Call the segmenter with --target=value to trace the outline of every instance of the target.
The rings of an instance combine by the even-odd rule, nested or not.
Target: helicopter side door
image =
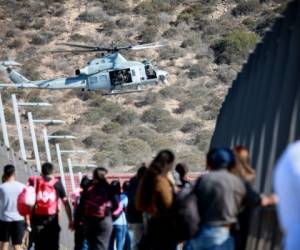
[[[111,89],[111,86],[109,78],[107,73],[98,74],[92,75],[88,77],[88,90],[108,89]]]

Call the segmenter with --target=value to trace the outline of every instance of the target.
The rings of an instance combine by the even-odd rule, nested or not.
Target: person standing
[[[19,195],[26,186],[16,180],[15,167],[12,165],[6,165],[4,168],[3,180],[6,181],[0,185],[0,234],[1,250],[8,250],[9,246],[9,242],[11,241],[13,245],[15,250],[21,250],[21,246],[25,231],[26,225],[23,217],[19,213],[17,209],[17,200]]]
[[[75,232],[74,237],[75,243],[74,250],[88,250],[88,243],[86,239],[86,226],[84,212],[84,202],[85,202],[84,198],[85,198],[84,194],[87,190],[91,182],[91,180],[86,176],[84,176],[81,181],[80,186],[80,195],[74,203],[74,228]]]
[[[278,213],[279,220],[284,236],[284,250],[298,250],[300,245],[300,195],[299,197],[300,189],[300,143],[299,141],[290,145],[285,151],[282,155],[277,163],[275,168],[274,179],[274,184],[275,192],[278,196],[279,201],[277,213]]]
[[[112,231],[112,221],[111,212],[115,210],[118,206],[118,202],[112,194],[110,186],[105,177],[107,170],[101,167],[99,167],[94,170],[93,175],[93,179],[91,184],[85,193],[84,204],[84,213],[86,224],[86,235],[89,245],[89,249],[94,250],[107,250],[109,246],[110,238]]]
[[[136,200],[137,209],[147,214],[148,218],[145,236],[140,245],[139,248],[144,250],[148,249],[155,250],[175,250],[177,245],[172,226],[174,222],[172,216],[170,216],[174,204],[175,188],[171,181],[169,180],[169,176],[173,169],[175,158],[174,154],[168,150],[161,150],[154,159],[145,173],[139,185]]]
[[[230,149],[224,148],[211,149],[207,156],[207,167],[210,172],[197,180],[194,190],[198,200],[198,205],[201,221],[200,227],[196,237],[189,242],[189,249],[194,250],[234,250],[234,239],[230,234],[230,230],[233,224],[237,223],[237,216],[243,202],[248,205],[259,205],[261,201],[260,196],[252,195],[251,190],[247,189],[243,181],[238,177],[228,172],[228,170],[235,165],[235,158],[233,153]]]
[[[119,250],[124,250],[125,243],[128,227],[125,213],[125,209],[127,208],[128,203],[128,199],[125,193],[121,193],[121,186],[120,182],[116,180],[117,181],[112,181],[111,186],[111,190],[113,194],[118,202],[118,208],[112,213],[113,223],[113,229],[112,234],[110,240],[110,244],[109,248],[110,250],[114,250],[114,246],[116,245],[116,249]]]
[[[133,177],[129,180],[129,184],[127,189],[128,205],[126,212],[126,216],[128,223],[128,231],[130,238],[130,246],[131,250],[137,250],[138,248],[138,244],[142,238],[144,226],[143,228],[143,214],[142,212],[137,210],[136,205],[136,197],[138,186],[147,169],[147,168],[144,163],[138,170],[135,176]]]
[[[30,186],[34,186],[36,189],[36,203],[33,210],[32,215],[33,240],[35,246],[35,250],[46,250],[44,249],[59,250],[59,237],[60,233],[59,216],[59,211],[58,207],[59,203],[59,200],[61,200],[65,208],[68,217],[69,223],[69,228],[73,230],[73,224],[71,208],[64,188],[60,180],[59,180],[53,176],[54,170],[54,166],[50,163],[44,163],[42,166],[42,175],[39,177],[31,177],[28,182]]]

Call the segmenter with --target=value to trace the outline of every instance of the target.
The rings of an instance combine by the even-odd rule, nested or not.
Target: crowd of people
[[[254,191],[255,171],[250,164],[250,158],[248,150],[242,146],[238,146],[233,149],[223,148],[215,148],[210,150],[207,155],[206,167],[207,171],[196,180],[188,180],[188,167],[183,163],[175,164],[175,154],[169,150],[161,150],[148,166],[144,164],[138,168],[136,175],[124,183],[116,180],[109,183],[106,177],[108,172],[106,168],[100,167],[95,168],[91,179],[87,176],[83,177],[80,184],[80,193],[72,202],[72,206],[60,180],[54,177],[54,166],[50,163],[43,163],[41,176],[34,176],[29,179],[26,186],[16,180],[15,167],[11,165],[4,166],[3,183],[0,187],[0,234],[1,250],[7,250],[10,242],[16,250],[23,249],[24,234],[30,234],[25,249],[48,250],[58,250],[60,233],[59,216],[62,204],[68,217],[70,230],[74,230],[75,250],[175,250],[179,249],[190,250],[240,250],[245,249],[251,211],[255,206],[267,206],[276,204],[278,198],[274,195],[267,196]],[[35,203],[28,214],[20,212],[19,204],[20,196],[27,187],[33,187],[36,194]]]

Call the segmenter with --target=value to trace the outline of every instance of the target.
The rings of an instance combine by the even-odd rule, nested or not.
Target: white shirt
[[[128,204],[128,199],[127,195],[123,194],[121,194],[120,197],[120,202],[123,209],[122,213],[113,223],[113,225],[127,225],[126,215],[124,211],[125,207],[126,208]]]
[[[20,221],[24,220],[24,217],[20,215],[17,209],[17,200],[19,195],[22,191],[24,189],[25,185],[19,182],[15,181],[8,181],[0,185],[0,220],[5,222]]]
[[[285,236],[285,243],[284,250],[299,250],[300,244],[300,142],[297,142],[290,145],[283,154],[276,165],[274,177],[274,185],[275,191],[278,196],[279,200],[278,209],[278,215],[281,226]]]

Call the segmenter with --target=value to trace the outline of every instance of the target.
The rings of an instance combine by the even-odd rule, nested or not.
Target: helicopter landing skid
[[[147,89],[139,89],[134,90],[113,90],[109,93],[102,94],[104,95],[102,96],[107,96],[118,95],[125,94],[136,93],[146,91]]]

